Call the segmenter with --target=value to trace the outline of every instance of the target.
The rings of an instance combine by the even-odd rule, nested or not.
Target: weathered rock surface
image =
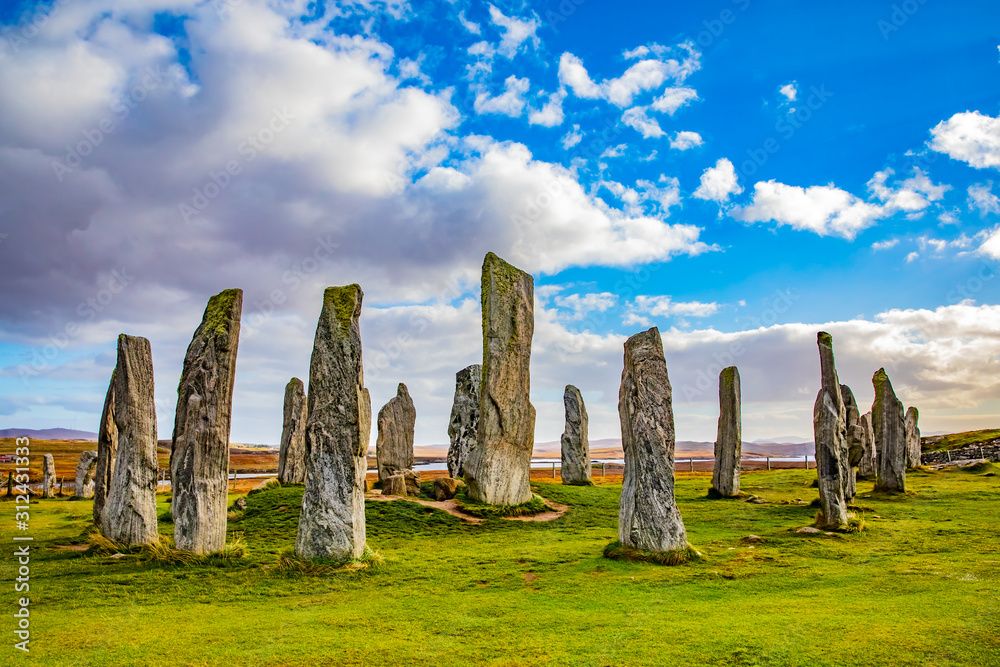
[[[533,278],[489,252],[484,260],[482,276],[482,307],[484,351],[480,397],[480,415],[477,439],[464,464],[465,479],[470,497],[477,502],[500,505],[518,505],[531,500],[529,478],[534,436],[535,410],[529,401],[530,387],[529,365],[533,330]]]
[[[416,417],[415,407],[405,384],[399,383],[396,396],[389,400],[379,411],[377,421],[378,434],[376,445],[376,455],[379,479],[383,481],[390,476],[413,469],[414,428]]]
[[[452,478],[439,478],[434,480],[434,496],[435,500],[440,501],[449,500],[454,498],[461,483],[460,480]]]
[[[739,372],[735,365],[722,370],[719,379],[720,416],[718,420],[717,439],[715,443],[712,487],[721,497],[737,497],[740,492],[740,467],[742,440],[741,429],[741,389]]]
[[[95,481],[93,515],[94,525],[100,527],[107,498],[110,490],[118,444],[118,436],[114,412],[114,371],[113,371],[107,392],[100,423],[98,437],[98,455],[95,471]]]
[[[814,426],[815,454],[821,514],[818,520],[822,527],[841,527],[847,524],[846,494],[848,461],[846,460],[848,449],[846,437],[846,411],[836,370],[831,335],[821,331],[817,336],[821,368],[821,386],[814,405]]]
[[[563,484],[574,485],[591,485],[591,472],[590,449],[588,431],[589,419],[581,393],[575,386],[567,385],[564,392],[565,425],[561,440],[561,479]]]
[[[366,454],[370,438],[371,422],[371,404],[368,390],[364,387],[359,322],[363,297],[361,286],[327,287],[316,332],[310,368],[306,438],[306,481],[295,549],[298,556],[304,558],[357,558],[363,554],[365,546],[364,494],[367,465]]]
[[[476,442],[479,420],[479,400],[482,365],[474,364],[456,373],[456,388],[448,431],[450,443],[447,459],[447,463],[450,477],[459,478],[464,475],[464,465],[469,453]]]
[[[863,441],[863,451],[862,456],[858,464],[857,476],[863,478],[874,478],[877,474],[877,458],[874,439],[874,434],[871,411],[861,416],[860,423],[862,429]]]
[[[127,546],[159,542],[155,497],[157,483],[157,437],[152,358],[149,340],[123,334],[119,337],[117,363],[113,376],[114,408],[115,427],[118,434],[118,446],[113,466],[112,480],[102,517],[101,532],[107,538]]]
[[[55,492],[56,476],[54,458],[52,454],[48,453],[43,456],[43,481],[42,498],[51,498],[55,496]]]
[[[877,458],[876,490],[905,492],[906,452],[906,442],[903,405],[896,397],[890,381],[884,369],[880,369],[873,375],[873,383],[875,391],[875,399],[871,413]]]
[[[229,442],[232,408],[232,400],[242,307],[242,289],[228,289],[210,298],[201,321],[187,350],[179,383],[170,461],[172,504],[176,549],[204,555],[222,550],[226,540],[229,457]]]
[[[420,476],[418,472],[411,470],[405,470],[400,473],[404,478],[406,489],[408,495],[416,496],[420,494]]]
[[[299,379],[293,377],[286,386],[284,395],[283,424],[279,453],[278,479],[283,484],[305,484],[306,472],[306,457],[305,434],[308,414],[304,383]]]
[[[404,497],[408,495],[406,481],[402,473],[388,476],[383,482],[382,480],[382,495],[400,496]]]
[[[921,446],[920,431],[918,425],[919,414],[917,408],[912,406],[906,410],[904,421],[904,428],[906,447],[907,468],[915,468],[921,465]]]
[[[97,451],[89,450],[82,452],[76,469],[75,484],[75,491],[74,495],[79,498],[90,498],[94,497],[96,464],[98,456]]]
[[[842,451],[842,458],[841,462],[844,467],[843,472],[845,483],[845,499],[848,503],[852,502],[856,495],[856,468],[863,456],[865,435],[858,406],[852,391],[849,386],[841,384],[840,389],[845,408],[845,421],[846,425],[845,436],[846,451]]]
[[[687,547],[686,531],[674,498],[674,459],[675,437],[671,389],[658,328],[654,328],[630,337],[624,345],[624,365],[619,397],[619,411],[625,460],[625,467],[619,514],[619,539],[623,544],[648,551],[670,551]]]

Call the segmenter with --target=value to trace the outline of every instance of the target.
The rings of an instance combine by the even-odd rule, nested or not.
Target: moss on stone
[[[330,287],[325,289],[323,312],[332,312],[342,334],[346,335],[355,319],[355,311],[356,307],[363,297],[363,293],[359,284],[351,284],[346,286]]]
[[[818,343],[827,347],[832,347],[832,337],[830,333],[824,332],[818,332],[817,339]]]
[[[218,335],[224,335],[229,333],[229,327],[234,303],[242,297],[242,289],[226,289],[210,298],[204,313],[202,326],[205,330],[213,332]]]
[[[721,375],[723,382],[728,386],[734,384],[735,380],[736,366],[731,366],[722,370]]]

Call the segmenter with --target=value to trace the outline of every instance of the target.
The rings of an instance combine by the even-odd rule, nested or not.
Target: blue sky
[[[160,435],[169,438],[181,359],[208,296],[230,286],[246,290],[233,420],[233,440],[276,443],[280,432],[282,388],[292,374],[305,378],[323,286],[359,282],[367,293],[362,317],[367,381],[376,411],[406,381],[418,407],[417,443],[444,443],[455,371],[480,359],[478,269],[490,249],[535,275],[537,306],[531,397],[539,412],[536,441],[557,440],[562,429],[561,388],[579,385],[592,415],[592,437],[615,437],[622,343],[627,336],[653,325],[660,327],[672,380],[680,439],[713,440],[719,365],[737,363],[743,379],[744,439],[811,434],[811,407],[818,385],[815,332],[833,332],[842,376],[864,405],[872,402],[871,374],[885,365],[904,403],[920,407],[925,432],[996,426],[999,401],[1000,308],[997,304],[1000,206],[999,9],[986,3],[840,3],[836,6],[745,0],[712,3],[470,2],[427,3],[91,0],[75,2],[5,4],[0,12],[0,281],[0,421],[8,427],[74,426],[95,431],[119,331],[150,337],[153,345]]]

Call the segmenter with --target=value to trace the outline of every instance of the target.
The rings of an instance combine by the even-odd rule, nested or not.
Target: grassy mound
[[[923,452],[941,452],[978,444],[1000,438],[1000,429],[986,429],[924,438],[921,445]]]
[[[962,472],[981,475],[995,475],[1000,469],[995,463],[987,461],[981,461],[958,469]]]
[[[603,555],[608,559],[638,563],[648,563],[669,566],[679,565],[700,559],[702,555],[689,544],[686,548],[663,552],[651,552],[627,546],[616,540],[607,545],[603,551]]]
[[[468,497],[465,487],[461,487],[456,494],[455,501],[458,508],[469,515],[485,519],[527,516],[553,511],[551,507],[540,496],[533,494],[531,500],[525,503],[517,505],[494,505],[479,503]]]

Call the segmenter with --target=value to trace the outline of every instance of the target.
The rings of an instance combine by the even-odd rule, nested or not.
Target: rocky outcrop
[[[589,419],[581,393],[578,388],[568,384],[564,391],[565,426],[561,439],[561,479],[563,484],[574,485],[592,485],[591,476],[590,447],[588,433]]]
[[[232,400],[242,307],[242,289],[227,289],[211,298],[186,353],[179,383],[170,461],[171,477],[171,509],[174,522],[174,536],[177,549],[198,554],[205,554],[223,550],[226,541],[229,452]]]
[[[654,327],[627,340],[624,346],[624,366],[619,396],[619,412],[625,461],[625,467],[619,512],[619,541],[625,545],[649,551],[672,551],[687,547],[686,531],[674,498],[674,459],[675,437],[671,390],[659,330]]]
[[[879,369],[873,376],[875,399],[872,410],[872,422],[877,456],[876,491],[905,492],[906,458],[906,442],[903,405],[896,397],[890,381],[884,369]]]
[[[906,466],[910,469],[915,468],[921,465],[921,444],[920,431],[918,425],[919,414],[917,408],[911,406],[906,411],[904,419],[904,432],[906,447]]]
[[[371,406],[369,393],[363,383],[362,352],[359,325],[363,296],[360,286],[327,287],[316,332],[310,367],[306,437],[306,480],[295,550],[298,557],[345,559],[361,557],[365,547],[364,491],[367,466],[366,454],[371,431]]]
[[[719,381],[720,415],[718,421],[717,438],[714,449],[714,462],[712,488],[717,495],[723,497],[737,497],[740,492],[740,468],[742,441],[741,428],[741,389],[739,372],[735,365],[721,370]]]
[[[98,436],[98,454],[95,471],[95,480],[93,514],[94,525],[100,527],[104,510],[111,484],[118,445],[118,436],[114,412],[114,371],[112,374],[102,412]]]
[[[842,452],[842,462],[845,485],[845,500],[850,504],[856,496],[856,467],[861,461],[864,451],[865,432],[861,422],[861,415],[855,398],[849,386],[842,384],[840,386],[842,398],[845,408],[845,438],[846,450]]]
[[[300,379],[293,377],[286,386],[284,395],[283,424],[279,453],[278,479],[283,484],[304,484],[306,475],[306,462],[305,433],[308,414],[304,384]]]
[[[479,419],[479,398],[481,379],[481,365],[474,364],[456,373],[456,388],[448,431],[450,442],[447,458],[447,462],[450,478],[461,478],[464,474],[464,463],[476,442]]]
[[[821,514],[818,519],[821,528],[839,528],[847,525],[847,502],[846,497],[848,461],[845,460],[848,452],[846,411],[836,370],[831,335],[821,331],[817,337],[821,369],[821,386],[814,405],[814,426],[815,454]]]
[[[530,500],[530,466],[534,437],[535,410],[529,401],[530,387],[529,365],[533,330],[533,278],[489,252],[484,261],[482,276],[482,310],[484,346],[480,400],[480,415],[477,439],[464,464],[465,479],[470,497],[477,502],[499,505],[518,505]]]
[[[43,479],[42,498],[48,498],[55,497],[56,476],[54,458],[52,454],[48,453],[43,455]]]
[[[416,416],[415,407],[405,384],[399,383],[396,396],[389,400],[379,411],[377,421],[378,434],[376,445],[376,455],[379,480],[383,481],[391,476],[413,470],[414,431]]]
[[[860,422],[863,438],[863,449],[862,456],[858,464],[857,472],[857,476],[865,479],[877,477],[877,458],[874,439],[874,433],[872,421],[872,414],[870,410],[869,412],[861,416]]]
[[[433,494],[436,501],[441,501],[453,499],[461,483],[460,480],[452,478],[439,478],[434,480]]]
[[[95,487],[95,480],[96,464],[98,456],[97,451],[89,450],[82,452],[76,469],[75,484],[75,496],[82,499],[93,498]]]
[[[155,497],[157,485],[157,438],[152,357],[148,339],[121,334],[119,338],[117,364],[113,375],[114,417],[118,438],[118,447],[114,461],[111,485],[102,516],[101,533],[109,539],[127,546],[159,542]]]

